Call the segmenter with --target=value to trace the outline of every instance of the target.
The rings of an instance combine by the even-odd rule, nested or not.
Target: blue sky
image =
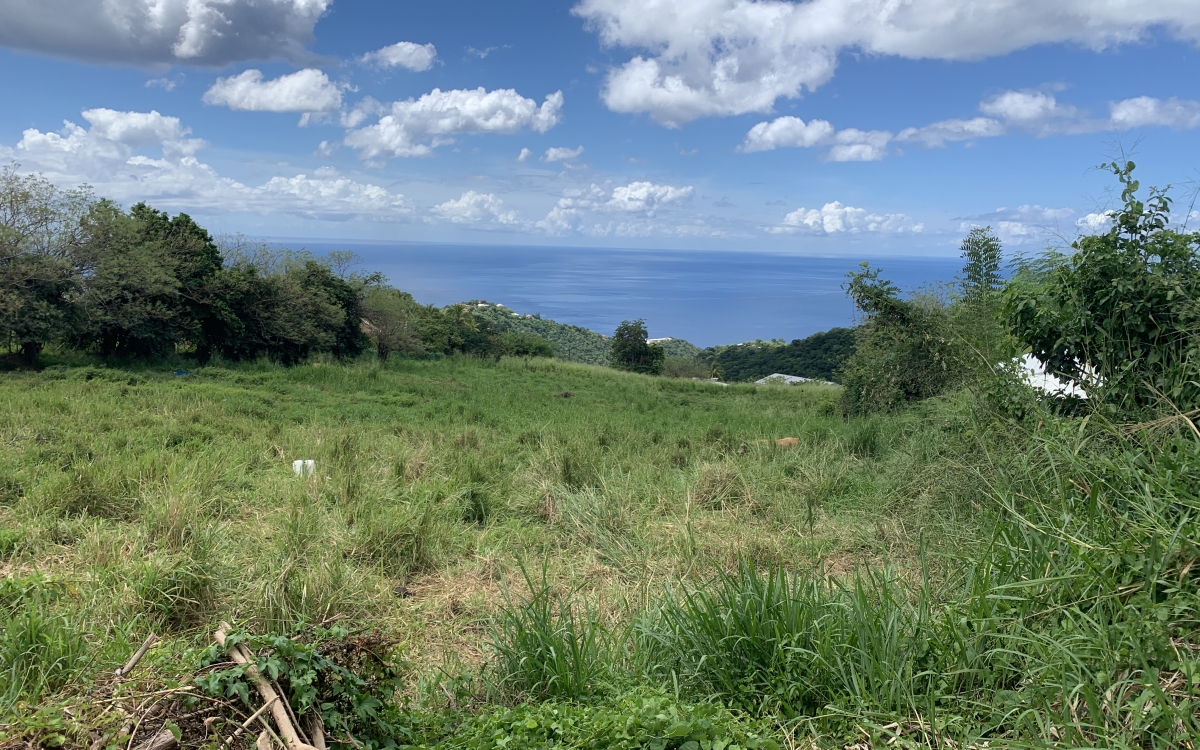
[[[0,7],[0,97],[0,158],[68,185],[88,182],[100,195],[193,214],[212,230],[273,237],[769,251],[826,255],[952,254],[970,226],[991,224],[1010,247],[1034,249],[1103,226],[1112,180],[1093,168],[1123,148],[1134,152],[1144,184],[1175,184],[1182,221],[1200,155],[1200,0],[907,0],[577,0],[573,2],[373,2],[366,0],[7,0]]]

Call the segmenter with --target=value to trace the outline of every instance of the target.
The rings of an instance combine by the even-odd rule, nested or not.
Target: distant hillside
[[[476,317],[507,330],[535,335],[547,340],[553,344],[557,358],[593,365],[609,365],[610,342],[606,337],[592,330],[526,314],[518,313],[506,307],[478,300],[465,303],[470,305]]]
[[[698,358],[710,367],[715,360],[723,368],[726,381],[753,381],[775,373],[827,380],[836,380],[834,372],[855,350],[854,330],[845,328],[833,329],[785,344],[781,341],[755,341],[736,345],[713,347],[703,350]]]
[[[653,341],[663,348],[667,356],[685,359],[698,359],[703,350],[685,340],[673,338],[665,341],[661,340]]]

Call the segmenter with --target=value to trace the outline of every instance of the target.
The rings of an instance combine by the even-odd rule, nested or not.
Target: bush
[[[1164,191],[1152,191],[1144,204],[1137,196],[1139,182],[1133,178],[1134,162],[1108,165],[1122,184],[1124,206],[1112,215],[1113,227],[1105,234],[1082,237],[1073,244],[1070,256],[1049,252],[1033,263],[1026,263],[1006,292],[1006,310],[1015,335],[1049,371],[1083,388],[1092,399],[1119,411],[1137,410],[1169,398],[1182,412],[1200,407],[1200,233],[1170,230],[1170,199]]]
[[[843,386],[843,409],[849,414],[860,414],[891,409],[903,403],[937,396],[955,384],[961,372],[961,354],[944,304],[931,297],[902,299],[897,288],[864,263],[860,272],[850,272],[847,288],[857,307],[866,317],[865,323],[858,329],[855,353],[847,360],[838,376]]]

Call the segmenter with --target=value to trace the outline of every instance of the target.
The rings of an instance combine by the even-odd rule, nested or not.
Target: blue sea
[[[474,299],[503,304],[517,312],[529,313],[610,334],[622,320],[644,318],[651,337],[679,337],[702,347],[778,337],[787,341],[854,322],[854,309],[842,288],[847,272],[856,268],[863,258],[804,257],[762,253],[394,243],[386,244],[288,241],[282,244],[305,247],[319,255],[335,249],[351,249],[364,259],[362,269],[383,272],[394,286],[411,293],[421,303],[441,305]],[[962,264],[958,258],[888,258],[870,261],[903,290],[954,279]]]

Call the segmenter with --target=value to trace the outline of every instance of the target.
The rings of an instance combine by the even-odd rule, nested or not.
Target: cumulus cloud
[[[359,59],[362,63],[385,69],[400,67],[416,72],[426,71],[432,67],[437,58],[436,47],[432,44],[421,45],[412,42],[402,41],[364,55]]]
[[[514,211],[504,209],[503,201],[492,193],[482,194],[469,189],[458,199],[450,200],[432,207],[430,211],[435,217],[458,224],[492,224],[508,226],[514,226],[520,223]]]
[[[141,65],[195,64],[219,66],[245,60],[283,58],[301,62],[313,58],[307,47],[312,41],[314,27],[333,0],[110,0],[86,2],[75,0],[7,0],[0,4],[0,46],[90,62]]]
[[[974,60],[1046,43],[1074,43],[1100,49],[1138,40],[1157,27],[1190,41],[1200,40],[1200,18],[1187,0],[1148,4],[1142,0],[1062,0],[1052,3],[1036,0],[814,0],[803,2],[772,0],[581,0],[573,9],[607,46],[637,51],[630,60],[608,72],[602,98],[614,111],[646,113],[662,124],[673,128],[698,117],[770,111],[778,97],[798,97],[803,89],[814,90],[833,77],[839,55],[846,50],[916,59]]]
[[[787,214],[779,225],[765,228],[768,232],[776,234],[805,233],[823,235],[855,234],[864,232],[877,233],[921,233],[925,226],[902,213],[878,214],[869,212],[865,209],[845,205],[833,200],[819,209],[800,208]]]
[[[524,162],[533,156],[533,152],[528,148],[522,148],[517,157],[517,162]]]
[[[203,96],[204,103],[245,111],[314,113],[334,111],[340,108],[342,103],[342,87],[330,81],[324,72],[310,68],[264,81],[262,71],[250,69],[230,78],[218,78]]]
[[[1098,212],[1100,213],[1093,212],[1085,215],[1076,220],[1075,224],[1080,232],[1090,234],[1100,233],[1106,231],[1112,226],[1113,212],[1111,211]]]
[[[759,123],[752,127],[737,150],[744,153],[748,153],[771,150],[782,147],[800,147],[804,148],[829,146],[825,156],[830,161],[840,162],[880,160],[887,155],[889,143],[893,140],[892,132],[879,130],[867,131],[851,128],[838,131],[826,120],[812,120],[807,123],[793,116],[784,116],[768,122]]]
[[[831,123],[825,120],[814,119],[806,123],[801,119],[793,116],[783,116],[769,122],[761,122],[751,128],[738,150],[747,153],[771,150],[782,147],[811,147],[825,144],[833,140],[835,130]]]
[[[259,186],[250,186],[221,175],[195,156],[205,141],[190,137],[191,131],[176,118],[154,112],[128,112],[95,108],[82,113],[88,128],[68,121],[59,133],[28,129],[11,153],[26,170],[38,170],[62,185],[91,184],[98,194],[125,202],[148,200],[157,207],[200,213],[258,212],[288,214],[325,220],[366,219],[392,221],[406,217],[412,210],[405,196],[378,185],[357,181],[328,168],[287,176],[276,176]]]
[[[694,196],[693,186],[679,187],[643,181],[636,181],[611,188],[594,184],[585,189],[572,188],[567,190],[543,220],[537,223],[537,227],[552,234],[563,234],[577,232],[598,236],[614,234],[622,236],[647,236],[656,232],[674,231],[645,221],[657,217],[662,210],[685,204]],[[611,218],[614,214],[627,216],[627,219],[615,220]]]
[[[572,149],[565,147],[552,147],[547,149],[542,159],[547,162],[568,161],[578,158],[584,151],[584,146],[579,146],[578,148]]]
[[[513,134],[525,128],[544,133],[560,121],[563,98],[561,91],[547,96],[540,107],[535,100],[523,97],[510,88],[487,91],[481,87],[473,90],[435,90],[418,98],[392,103],[376,123],[350,131],[344,141],[346,145],[356,149],[364,159],[429,155],[437,147],[453,143],[455,136],[462,134],[485,133]]]
[[[807,123],[796,117],[786,116],[759,123],[752,127],[737,150],[744,153],[787,147],[830,147],[825,157],[831,161],[874,161],[886,157],[891,143],[909,143],[930,148],[944,147],[950,143],[1002,136],[1014,130],[1029,132],[1040,137],[1089,133],[1106,130],[1151,126],[1191,129],[1200,127],[1200,102],[1175,98],[1164,100],[1144,96],[1111,103],[1109,118],[1092,118],[1074,106],[1059,102],[1053,93],[1028,89],[1004,91],[980,102],[979,108],[987,117],[942,120],[925,126],[905,128],[895,135],[887,131],[863,131],[853,128],[837,130],[826,120],[812,120]]]
[[[1192,129],[1200,127],[1200,102],[1180,99],[1175,97],[1165,100],[1142,96],[1113,103],[1110,107],[1110,118],[1114,128],[1125,129],[1144,126],[1163,126],[1178,129]]]

